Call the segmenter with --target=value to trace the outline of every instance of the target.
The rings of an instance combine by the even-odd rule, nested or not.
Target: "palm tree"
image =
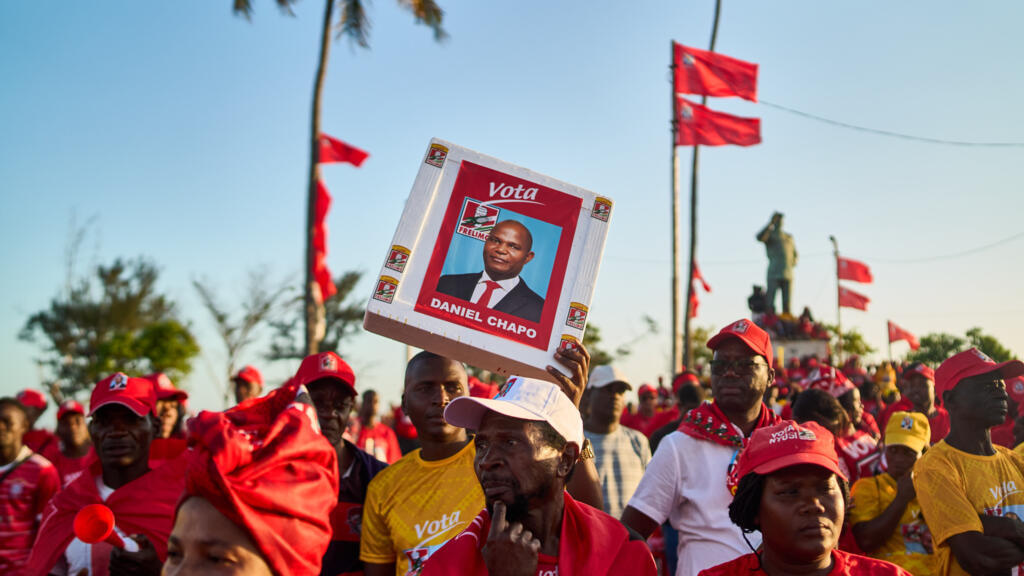
[[[322,299],[318,301],[314,296],[315,284],[312,275],[314,264],[313,234],[314,229],[317,183],[320,177],[319,164],[320,113],[322,91],[329,54],[331,25],[335,8],[339,12],[337,38],[345,37],[362,48],[368,49],[370,24],[363,0],[325,0],[325,10],[320,41],[320,54],[314,83],[310,143],[310,160],[308,190],[304,299],[305,305],[305,347],[307,355],[317,352],[321,335],[317,333],[319,311],[322,307]],[[448,36],[442,27],[443,11],[434,0],[398,0],[399,4],[413,13],[416,22],[429,26],[433,31],[435,40],[441,41]],[[252,0],[234,0],[234,12],[251,19],[253,11]],[[274,0],[285,13],[292,14],[291,7],[299,0]]]

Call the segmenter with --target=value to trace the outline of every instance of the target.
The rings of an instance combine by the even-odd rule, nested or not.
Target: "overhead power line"
[[[805,112],[763,100],[760,100],[760,104],[813,120],[839,127],[877,135],[933,144],[969,147],[1018,148],[1024,147],[1024,142],[978,142],[944,139],[925,137],[856,125]]]

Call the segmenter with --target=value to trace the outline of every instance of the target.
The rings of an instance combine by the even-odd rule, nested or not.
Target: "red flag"
[[[838,257],[838,279],[864,283],[873,283],[873,277],[868,266],[862,262],[842,257]]]
[[[706,51],[674,43],[674,82],[676,92],[712,96],[736,96],[753,101],[757,101],[756,92],[758,65],[713,52]]]
[[[358,167],[362,164],[369,155],[368,153],[364,151],[332,137],[321,132],[320,139],[319,164],[346,162]]]
[[[316,217],[314,224],[313,242],[314,248],[313,278],[319,287],[320,291],[321,302],[336,294],[337,290],[326,263],[327,239],[326,216],[331,203],[331,196],[322,181],[317,180]]]
[[[691,290],[690,299],[690,318],[696,318],[699,305],[699,300],[697,290],[693,289],[695,290]]]
[[[907,341],[912,350],[917,350],[920,348],[920,344],[916,336],[898,326],[892,322],[888,320],[888,331],[890,343],[902,340]]]
[[[853,308],[867,311],[867,306],[870,301],[868,297],[851,290],[850,290],[843,286],[839,286],[839,306]]]
[[[696,261],[694,261],[694,268],[693,279],[699,281],[705,292],[711,293],[711,288],[705,280],[699,267]]]
[[[745,118],[714,111],[706,107],[691,102],[678,96],[677,144],[682,146],[693,145],[717,146],[731,144],[746,146],[757,144],[761,142],[759,118]]]

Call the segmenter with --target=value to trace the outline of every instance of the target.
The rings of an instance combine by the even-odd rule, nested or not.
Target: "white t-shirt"
[[[61,576],[67,575],[78,576],[92,576],[92,545],[82,541],[77,538],[73,538],[55,567],[50,574]],[[115,490],[103,484],[102,474],[95,477],[96,486],[102,501],[106,501]],[[115,526],[115,530],[125,539],[124,534]]]
[[[646,471],[629,504],[659,524],[667,520],[679,532],[677,576],[696,576],[698,572],[751,552],[740,530],[728,517],[728,506],[733,498],[726,485],[727,472],[738,454],[738,449],[694,438],[677,430],[664,438],[647,467]],[[760,532],[747,535],[752,546],[757,547],[761,542]]]

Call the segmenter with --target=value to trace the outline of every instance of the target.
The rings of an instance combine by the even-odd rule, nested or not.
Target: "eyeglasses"
[[[748,375],[752,374],[756,371],[758,366],[766,366],[768,364],[751,360],[736,360],[732,361],[726,360],[712,360],[710,363],[711,372],[715,375],[722,375],[731,370],[739,375]]]

